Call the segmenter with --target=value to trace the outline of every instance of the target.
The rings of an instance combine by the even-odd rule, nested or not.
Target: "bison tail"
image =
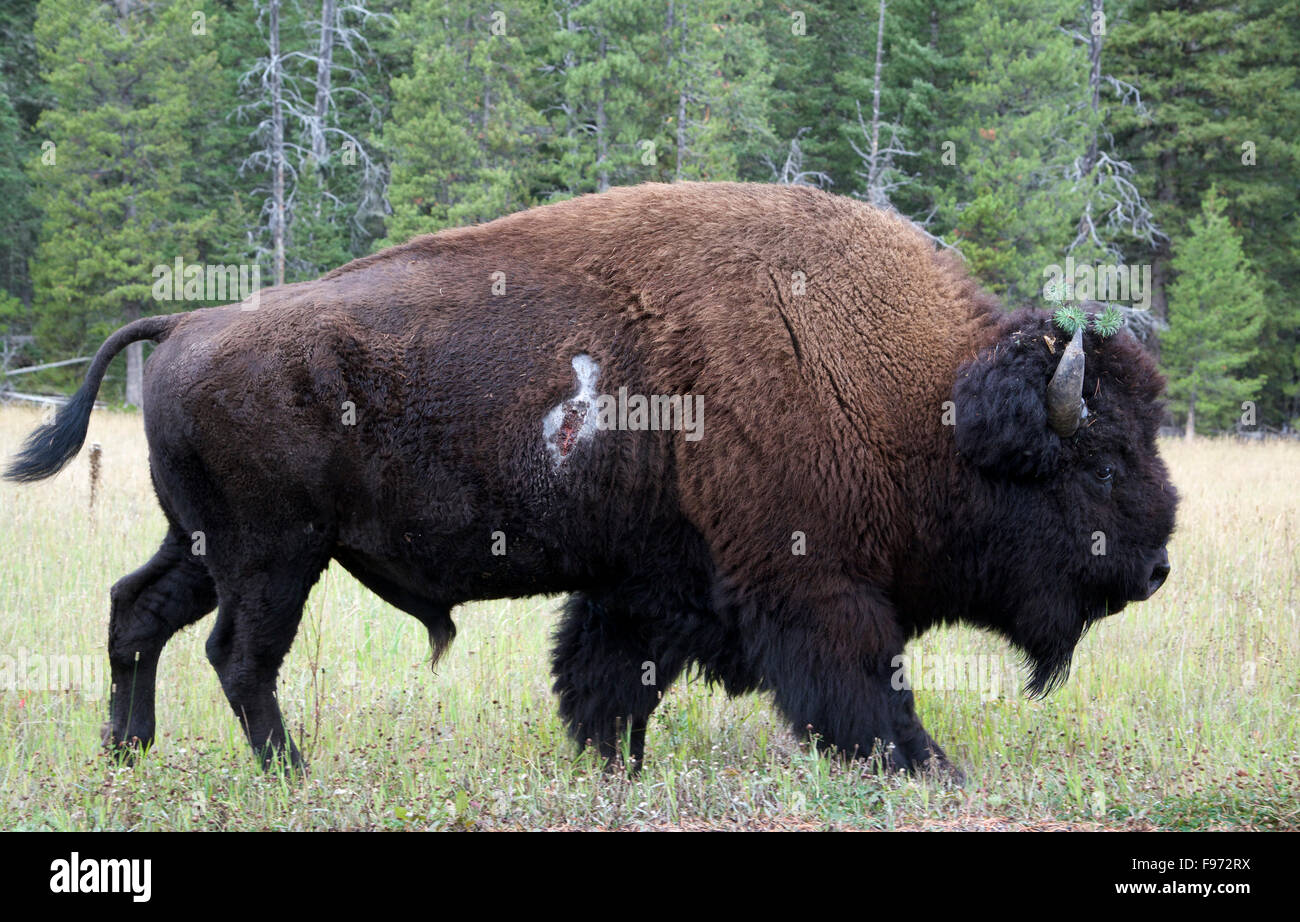
[[[82,385],[65,405],[59,408],[54,418],[32,432],[5,472],[4,478],[16,482],[32,482],[52,476],[63,468],[79,451],[85,439],[90,415],[99,388],[110,361],[128,344],[142,340],[162,341],[182,314],[173,314],[141,318],[119,329],[108,338],[94,356]]]

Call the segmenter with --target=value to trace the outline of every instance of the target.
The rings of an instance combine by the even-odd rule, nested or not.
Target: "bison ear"
[[[1043,477],[1057,467],[1060,454],[1060,440],[1049,426],[1045,399],[1048,380],[1053,366],[1050,352],[1041,338],[1013,334],[959,369],[953,395],[955,414],[955,442],[960,455],[989,473],[1012,477]]]

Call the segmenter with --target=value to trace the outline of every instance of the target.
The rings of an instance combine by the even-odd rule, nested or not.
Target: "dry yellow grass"
[[[87,451],[53,481],[22,487],[0,484],[0,658],[84,656],[79,688],[52,692],[20,677],[0,692],[0,828],[111,829],[494,828],[1146,828],[1297,827],[1300,823],[1300,634],[1296,588],[1300,567],[1300,444],[1165,443],[1162,448],[1184,500],[1171,552],[1174,576],[1155,598],[1101,624],[1083,641],[1069,685],[1045,701],[1027,701],[1012,687],[993,697],[982,691],[917,691],[929,730],[968,771],[968,784],[956,789],[922,779],[881,779],[804,753],[761,697],[730,699],[695,680],[672,689],[650,727],[651,762],[637,782],[603,777],[588,759],[576,759],[561,730],[549,690],[547,641],[557,600],[479,603],[454,613],[462,634],[433,676],[423,629],[332,567],[314,591],[296,644],[281,675],[281,700],[314,770],[305,782],[265,776],[255,768],[201,648],[211,619],[172,640],[159,670],[159,743],[138,769],[118,768],[99,755],[98,731],[106,712],[106,643],[108,586],[152,555],[164,529],[150,486],[140,419],[132,413],[96,412],[88,440],[103,444],[101,495],[91,510]],[[1000,640],[964,630],[947,630],[921,638],[924,655],[982,655],[1014,672],[1016,660]],[[41,416],[38,411],[0,407],[0,455],[9,456]]]

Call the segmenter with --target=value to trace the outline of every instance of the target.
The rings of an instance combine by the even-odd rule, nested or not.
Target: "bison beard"
[[[136,321],[109,337],[73,400],[31,436],[7,474],[13,480],[47,478],[77,454],[107,362],[130,341],[159,342],[145,372],[145,422],[153,481],[170,528],[155,558],[113,586],[108,642],[114,687],[105,742],[129,755],[153,740],[155,665],[169,636],[218,608],[206,649],[236,716],[264,763],[301,763],[276,703],[275,681],[312,585],[332,558],[383,599],[425,623],[436,660],[455,635],[451,609],[468,600],[570,592],[556,633],[553,669],[560,710],[577,742],[641,763],[648,718],[674,677],[693,667],[731,693],[768,691],[799,736],[844,753],[912,769],[946,761],[917,718],[912,692],[891,682],[904,645],[934,624],[962,621],[1002,633],[1030,659],[1029,691],[1043,694],[1068,674],[1071,654],[1090,622],[1154,591],[1164,579],[1176,498],[1154,446],[1162,380],[1131,336],[1064,338],[1041,313],[1006,314],[902,218],[800,187],[683,183],[618,189],[415,240],[345,266],[316,281],[263,291],[256,311],[231,306]],[[694,395],[709,403],[708,431],[604,430],[590,422],[597,388],[605,394]]]

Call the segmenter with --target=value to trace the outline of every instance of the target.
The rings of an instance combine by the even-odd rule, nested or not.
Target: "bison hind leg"
[[[304,762],[285,725],[275,691],[280,666],[295,637],[308,594],[328,561],[327,550],[306,545],[291,549],[271,540],[254,546],[250,541],[208,536],[209,566],[218,590],[218,618],[206,644],[206,652],[231,707],[264,769],[305,771]]]
[[[202,561],[192,553],[189,538],[173,527],[155,556],[139,569],[119,580],[112,588],[108,648],[112,680],[109,721],[101,733],[105,747],[131,762],[138,751],[149,748],[155,731],[155,681],[157,664],[164,645],[176,632],[202,618],[216,606],[216,588]]]

